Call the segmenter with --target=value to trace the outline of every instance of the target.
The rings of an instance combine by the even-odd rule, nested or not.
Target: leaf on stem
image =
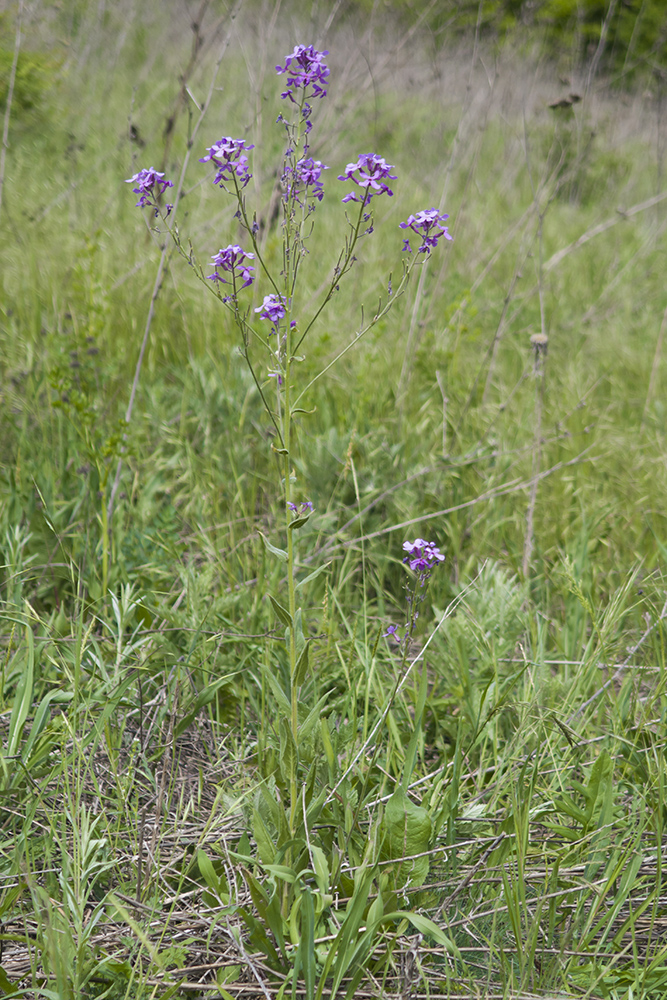
[[[268,540],[264,534],[260,531],[259,533],[267,551],[281,559],[283,562],[287,562],[288,558],[287,552],[284,550],[276,547]]]
[[[288,524],[288,530],[293,530],[299,528],[305,524],[306,524],[310,517],[310,514],[299,517],[294,520]]]
[[[309,650],[309,643],[306,642],[296,664],[294,674],[294,682],[296,687],[301,686],[304,682],[308,670]]]
[[[297,583],[295,589],[298,590],[315,579],[331,565],[331,561],[330,561],[323,564],[303,579]]]
[[[276,615],[287,628],[291,628],[293,625],[292,618],[288,610],[283,607],[272,595],[269,595],[270,600],[274,611]]]

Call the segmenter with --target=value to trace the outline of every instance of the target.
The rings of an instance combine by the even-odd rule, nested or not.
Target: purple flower
[[[300,190],[304,188],[307,198],[308,188],[311,188],[311,194],[321,202],[324,194],[323,185],[320,179],[323,171],[329,168],[320,161],[310,157],[300,159],[294,168],[287,167],[282,179],[286,189],[287,197],[294,196],[298,201]]]
[[[308,87],[312,87],[312,94],[307,96],[323,98],[326,94],[326,84],[329,70],[324,61],[324,57],[328,54],[328,50],[320,52],[311,45],[307,46],[297,45],[292,53],[286,57],[284,67],[276,66],[276,72],[280,74],[287,73],[287,90],[281,94],[281,98],[289,97],[294,103],[294,94],[299,88],[303,88],[305,98]]]
[[[244,140],[237,140],[230,137],[222,137],[219,141],[209,148],[206,156],[199,159],[202,163],[212,161],[215,165],[218,171],[214,180],[214,184],[219,184],[226,180],[231,180],[235,174],[242,187],[246,186],[252,175],[247,170],[248,158],[243,152],[253,149],[254,145],[247,145]]]
[[[390,197],[394,193],[383,180],[388,179],[396,179],[396,175],[389,173],[395,166],[387,164],[385,160],[377,154],[361,154],[357,162],[348,164],[343,175],[339,175],[338,180],[350,180],[363,189],[364,193],[362,197],[352,191],[341,200],[345,203],[350,202],[364,202],[368,203],[374,194],[387,193]],[[352,176],[357,172],[359,176]]]
[[[435,565],[445,560],[445,557],[434,544],[418,538],[413,542],[405,541],[403,544],[403,549],[407,554],[404,558],[403,562],[409,564],[411,570],[423,577],[427,576]]]
[[[312,502],[308,501],[302,501],[298,504],[288,501],[287,506],[293,513],[302,515],[308,512],[312,512],[314,508]]]
[[[385,633],[383,633],[383,637],[387,637],[388,638],[393,637],[399,645],[401,641],[401,637],[398,633],[398,626],[391,624],[393,625],[389,625]]]
[[[406,221],[399,224],[400,228],[412,230],[422,242],[417,253],[430,253],[431,249],[436,247],[439,239],[444,236],[448,241],[453,239],[444,223],[450,217],[446,214],[440,214],[436,208],[422,211],[414,215],[410,215]],[[409,240],[405,239],[403,246],[404,251],[411,252]]]
[[[279,322],[286,314],[286,309],[287,303],[285,298],[276,294],[271,294],[264,297],[262,306],[256,308],[255,312],[260,314],[260,319],[268,319],[276,329]]]
[[[133,188],[133,192],[139,194],[140,198],[134,207],[144,207],[148,204],[155,208],[155,214],[158,215],[157,198],[163,194],[166,189],[173,186],[172,182],[164,179],[164,173],[159,173],[152,167],[143,169],[125,182],[138,185]],[[173,206],[168,204],[166,207],[168,215]]]
[[[245,263],[246,259],[254,259],[254,254],[245,252],[239,245],[231,245],[221,250],[212,259],[215,269],[214,273],[208,276],[209,280],[236,285],[242,279],[241,289],[247,287],[254,281],[254,277],[251,273],[256,269]],[[219,269],[231,276],[231,280],[218,273]]]

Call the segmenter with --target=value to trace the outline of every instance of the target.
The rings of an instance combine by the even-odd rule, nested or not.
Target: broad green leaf
[[[272,595],[269,595],[271,604],[276,615],[288,629],[292,627],[292,618],[288,610],[283,607]]]
[[[428,851],[432,830],[431,819],[426,809],[413,803],[400,785],[388,800],[383,821],[384,838],[381,855],[385,860],[397,860],[397,865],[392,867],[397,886],[402,886],[409,882],[411,886],[423,885],[429,870],[428,856],[414,857]]]
[[[281,710],[283,715],[289,716],[291,709],[290,700],[283,690],[277,677],[275,671],[270,668],[263,668],[263,675],[271,689],[278,705]]]
[[[294,738],[289,720],[284,717],[280,719],[280,763],[281,771],[286,780],[291,780],[296,774],[298,761],[297,748]]]
[[[297,608],[295,614],[294,622],[295,636],[295,642],[297,653],[299,656],[305,645],[306,641],[303,630],[302,619],[302,608]]]
[[[282,881],[292,884],[296,881],[296,875],[295,870],[287,866],[275,864],[264,864],[262,868]]]
[[[258,855],[261,861],[265,864],[272,863],[275,857],[275,848],[268,830],[258,809],[254,809],[252,819],[253,833],[257,846]]]
[[[220,902],[227,904],[229,901],[228,887],[226,883],[226,879],[220,877],[216,872],[213,863],[205,852],[200,848],[197,853],[197,864],[207,886],[213,892]]]
[[[308,671],[309,657],[309,643],[306,642],[298,658],[295,668],[295,686],[300,687],[304,682]]]
[[[306,514],[308,515],[298,517],[296,518],[288,524],[288,530],[295,530],[301,527],[306,524],[310,517],[310,514]]]
[[[14,994],[16,989],[15,985],[10,981],[3,967],[0,965],[0,988],[5,995]]]
[[[324,851],[314,843],[311,847],[311,854],[318,888],[321,893],[329,893],[330,872],[328,862]]]
[[[323,747],[330,773],[330,779],[332,783],[336,775],[335,765],[336,761],[332,742],[327,720],[325,717],[321,717],[320,723]]]
[[[267,551],[279,558],[282,562],[287,562],[288,558],[288,554],[285,550],[275,547],[266,537],[262,532],[259,532],[265,547]]]

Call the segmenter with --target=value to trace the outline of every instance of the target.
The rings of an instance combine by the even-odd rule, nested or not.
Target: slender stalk
[[[534,516],[539,480],[542,440],[541,442],[544,387],[544,363],[546,356],[548,344],[548,338],[546,334],[542,333],[533,335],[530,342],[534,352],[534,364],[533,373],[535,380],[534,430],[533,439],[532,472],[529,502],[526,517],[526,528],[522,566],[524,578],[528,578],[534,545]]]
[[[6,156],[8,145],[10,116],[16,77],[18,60],[21,44],[21,30],[24,6],[23,0],[19,0],[16,28],[14,51],[8,86],[2,138],[2,145],[0,151],[0,213],[1,213],[4,184]]]

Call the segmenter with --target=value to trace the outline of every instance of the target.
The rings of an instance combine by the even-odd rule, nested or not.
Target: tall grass
[[[2,198],[0,581],[2,601],[0,868],[0,988],[9,996],[116,997],[324,995],[656,998],[664,995],[665,636],[664,281],[665,242],[658,103],[643,92],[614,93],[599,79],[571,108],[549,108],[564,93],[583,91],[587,76],[566,83],[538,51],[496,50],[476,37],[436,52],[420,29],[395,35],[372,17],[314,10],[298,31],[280,7],[142,6],[127,4],[23,8]],[[304,619],[312,666],[299,716],[302,806],[286,835],[281,795],[292,750],[278,704],[290,684],[283,630],[267,595],[280,593],[285,573],[261,542],[279,529],[282,513],[269,427],[230,320],[168,246],[129,421],[128,406],[162,248],[141,226],[124,180],[145,164],[177,174],[219,58],[219,77],[186,178],[178,221],[204,259],[240,236],[233,209],[193,163],[221,133],[256,142],[251,189],[263,252],[272,265],[281,259],[275,166],[282,152],[274,67],[298,41],[329,48],[332,88],[318,120],[319,152],[335,173],[371,146],[397,167],[396,195],[377,210],[375,233],[315,334],[302,370],[307,382],[343,347],[398,273],[399,222],[418,206],[438,205],[450,215],[455,239],[449,253],[433,257],[392,311],[310,394],[294,446],[294,469],[318,512],[300,532],[301,576],[327,565],[311,583]],[[433,577],[404,663],[414,663],[405,681],[398,647],[379,636],[407,614],[402,541],[417,535],[439,543],[448,561]],[[344,209],[333,195],[321,203],[300,288],[303,304],[315,303],[334,263]],[[15,24],[5,16],[2,47],[14,52]]]

